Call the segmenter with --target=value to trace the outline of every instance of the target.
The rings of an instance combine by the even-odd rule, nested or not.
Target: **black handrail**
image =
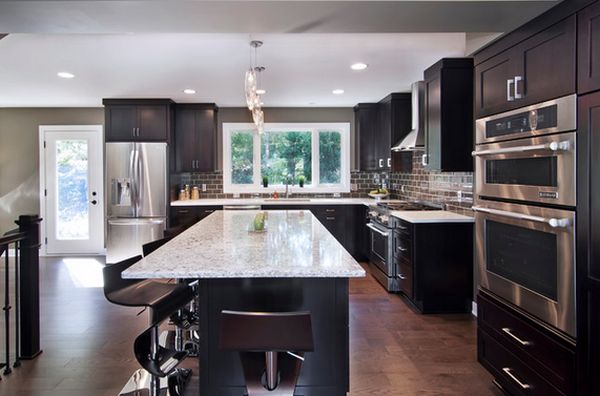
[[[12,370],[10,362],[10,312],[12,308],[10,298],[10,245],[14,245],[14,251],[15,313],[15,360],[12,367],[19,367],[22,359],[30,359],[41,353],[39,341],[39,249],[40,245],[39,234],[39,224],[42,220],[36,215],[23,215],[15,222],[19,225],[18,229],[11,230],[0,237],[0,256],[5,255],[4,300],[3,308],[5,320],[5,362],[0,364],[0,368],[4,368],[3,374],[10,374]],[[22,295],[22,290],[26,292]]]

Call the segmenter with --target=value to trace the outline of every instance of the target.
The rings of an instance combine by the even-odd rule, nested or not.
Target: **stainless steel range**
[[[367,225],[371,231],[370,260],[371,272],[375,279],[380,283],[390,292],[399,292],[400,288],[397,267],[393,257],[393,246],[394,230],[403,228],[401,220],[391,215],[391,211],[412,211],[435,210],[441,210],[441,206],[436,206],[432,204],[420,202],[402,201],[386,201],[369,206],[369,222]]]

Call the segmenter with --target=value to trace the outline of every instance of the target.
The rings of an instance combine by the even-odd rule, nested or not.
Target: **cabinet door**
[[[214,171],[215,167],[216,122],[215,111],[214,109],[204,109],[200,110],[197,110],[195,116],[195,126],[196,142],[195,146],[196,154],[196,171],[207,172]]]
[[[425,106],[426,110],[425,123],[425,157],[423,161],[426,170],[441,170],[441,130],[442,126],[441,113],[441,75],[436,76],[436,77],[426,81],[426,95]]]
[[[105,118],[106,128],[105,139],[107,142],[114,141],[131,141],[135,140],[135,137],[137,125],[137,107],[129,105],[113,105],[111,106],[106,106],[105,110],[106,114]]]
[[[515,49],[516,71],[515,78],[523,80],[515,82],[515,102],[519,107],[541,102],[574,93],[576,89],[576,34],[575,15],[541,32],[520,44]]]
[[[195,125],[195,111],[191,109],[183,109],[177,108],[175,114],[175,146],[176,166],[177,172],[191,172],[196,170],[197,149]]]
[[[591,252],[587,272],[588,304],[587,310],[588,338],[589,345],[587,359],[588,366],[587,370],[589,381],[589,395],[600,394],[600,380],[598,374],[600,370],[600,341],[599,337],[600,331],[600,91],[580,97],[579,103],[579,117],[580,129],[579,133],[588,134],[590,146],[588,150],[590,171],[589,180],[591,181],[589,202],[590,206],[589,218],[590,222],[590,235],[588,239]]]
[[[378,114],[376,104],[368,104],[366,105],[358,105],[355,109],[355,127],[359,142],[359,148],[360,170],[365,171],[374,170],[378,170],[377,155],[375,150],[376,146],[376,129],[378,122]]]
[[[514,91],[512,86],[508,86],[508,80],[514,78],[514,65],[511,57],[512,51],[508,50],[499,54],[480,64],[475,67],[475,107],[476,117],[480,118],[488,115],[502,112],[514,107],[513,101],[510,101]]]
[[[578,14],[578,93],[582,94],[600,89],[600,2],[596,2],[586,8]]]
[[[138,120],[139,136],[137,136],[137,140],[142,141],[168,141],[168,124],[169,120],[168,113],[168,106],[164,105],[137,105],[138,113]]]
[[[380,103],[378,109],[378,124],[376,128],[375,146],[377,162],[377,168],[381,170],[388,170],[391,166],[391,143],[392,121],[392,100]]]

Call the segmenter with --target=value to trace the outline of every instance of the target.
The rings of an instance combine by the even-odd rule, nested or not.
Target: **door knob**
[[[96,205],[97,203],[97,201],[95,200],[93,200],[92,199],[91,204]]]

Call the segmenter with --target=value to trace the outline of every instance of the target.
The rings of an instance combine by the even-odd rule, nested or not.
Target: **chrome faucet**
[[[288,176],[286,177],[285,178],[285,188],[286,186],[285,194],[285,198],[289,198],[291,194],[290,183],[290,177]]]

